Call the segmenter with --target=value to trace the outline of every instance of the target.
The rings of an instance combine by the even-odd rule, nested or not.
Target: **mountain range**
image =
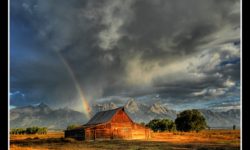
[[[68,108],[52,109],[47,105],[43,103],[38,104],[40,105],[32,105],[20,107],[15,108],[10,110],[10,127],[13,128],[21,127],[40,126],[45,126],[51,129],[66,129],[67,126],[71,124],[85,124],[88,120],[84,114],[82,113]],[[173,120],[177,117],[178,111],[170,109],[166,106],[159,103],[159,102],[148,105],[137,101],[133,99],[131,99],[126,102],[124,106],[125,110],[128,114],[134,121],[139,123],[144,122],[146,123],[153,119],[167,118]],[[209,126],[213,128],[232,128],[234,124],[236,127],[240,127],[240,109],[233,109],[226,111],[222,111],[220,112],[212,110],[206,109],[198,109],[204,116]],[[92,105],[92,111],[91,116],[100,111],[112,109],[119,107],[121,107],[112,102],[105,102]]]
[[[50,129],[64,129],[70,124],[81,124],[86,123],[87,119],[83,113],[67,108],[63,108],[54,110],[52,109],[47,105],[43,103],[40,104],[36,106],[29,105],[29,106],[18,107],[10,110],[10,127],[13,128],[23,127],[38,126],[44,126],[49,128]]]

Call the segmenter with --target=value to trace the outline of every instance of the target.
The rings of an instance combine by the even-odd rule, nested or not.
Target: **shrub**
[[[146,126],[150,128],[155,132],[158,131],[162,131],[160,132],[165,131],[174,131],[175,129],[175,124],[172,120],[166,119],[154,119],[150,121]]]
[[[15,128],[10,130],[10,134],[25,134],[26,132],[26,130],[22,128]]]
[[[37,133],[40,134],[47,134],[47,128],[45,127],[41,127],[43,128],[38,128],[38,129]]]
[[[175,121],[176,127],[177,130],[182,131],[195,131],[197,132],[206,128],[207,126],[207,125],[206,121],[204,117],[198,110],[194,109],[190,110],[186,110],[177,115],[177,117]]]

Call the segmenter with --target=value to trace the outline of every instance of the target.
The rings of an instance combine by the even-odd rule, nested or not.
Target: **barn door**
[[[118,137],[118,129],[116,128],[114,128],[112,132],[112,139],[117,139]]]
[[[121,128],[119,132],[120,135],[122,139],[128,139],[132,138],[132,133],[130,128]]]
[[[131,139],[132,137],[132,133],[130,128],[119,128],[117,129],[113,129],[113,139]]]
[[[95,140],[95,130],[91,130],[90,133],[90,140]]]

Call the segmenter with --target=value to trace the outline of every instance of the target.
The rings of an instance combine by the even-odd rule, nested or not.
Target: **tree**
[[[172,120],[166,119],[161,119],[163,120],[159,119],[154,119],[150,121],[146,126],[152,129],[154,132],[159,131],[161,132],[166,131],[174,131],[175,129],[175,124]]]
[[[40,134],[47,134],[47,128],[45,127],[41,127],[40,129],[39,127],[37,133]]]
[[[37,132],[41,129],[39,127],[33,126],[34,127],[30,127],[26,128],[26,133],[29,134],[34,134],[39,133]]]
[[[29,134],[34,134],[35,132],[33,127],[29,127],[27,128],[26,129],[26,133]]]
[[[233,130],[235,130],[236,129],[236,125],[233,125]]]
[[[195,131],[197,132],[206,128],[207,126],[207,125],[206,121],[204,117],[198,110],[194,109],[190,110],[186,110],[177,115],[177,117],[175,121],[176,126],[177,130],[182,131]]]
[[[17,131],[18,129],[18,134],[25,134],[26,130],[22,128],[18,128]]]
[[[150,121],[146,126],[150,128],[155,132],[160,130],[159,123],[160,125],[159,121],[160,123],[160,119],[154,119]]]
[[[25,134],[26,130],[22,128],[14,128],[10,130],[10,134]]]
[[[176,126],[174,122],[172,120],[166,119],[162,119],[164,120],[161,120],[160,124],[161,128],[162,126],[161,131],[170,131],[168,132],[176,130]]]
[[[47,134],[48,130],[48,128],[46,127],[41,128],[43,129],[42,135],[43,134]]]
[[[45,127],[40,127],[32,126],[34,127],[29,127],[25,129],[21,128],[14,128],[10,130],[10,134],[26,134],[24,133],[29,134],[47,134],[47,130],[49,130]]]

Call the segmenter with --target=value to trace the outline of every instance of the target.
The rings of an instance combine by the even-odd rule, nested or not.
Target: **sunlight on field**
[[[170,132],[156,133],[152,133],[152,141],[166,141],[176,143],[182,142],[180,143],[199,142],[206,142],[204,143],[214,142],[218,143],[229,142],[232,144],[240,145],[240,130],[205,130],[197,133],[195,132]]]
[[[50,150],[47,148],[40,148],[26,147],[22,147],[14,145],[11,145],[10,149],[11,147],[11,150]]]
[[[171,149],[175,150],[186,149],[211,150],[219,149],[226,150],[236,150],[240,149],[240,130],[206,130],[198,133],[194,132],[172,132],[152,133],[152,138],[146,141],[140,140],[129,140],[127,141],[123,140],[101,141],[78,141],[73,139],[67,138],[63,138],[64,135],[63,132],[50,132],[46,135],[11,135],[10,146],[11,150],[40,150],[63,149],[70,150],[87,149],[91,150],[100,149],[129,149],[133,150],[140,149],[144,149],[148,150],[153,149]]]

